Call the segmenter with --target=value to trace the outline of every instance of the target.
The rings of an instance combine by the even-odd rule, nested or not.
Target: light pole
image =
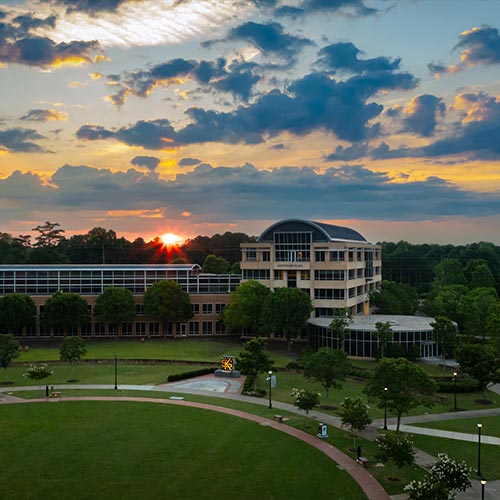
[[[483,479],[480,481],[481,487],[481,500],[484,500],[485,498],[485,486],[487,481]]]
[[[114,385],[114,389],[116,390],[118,389],[117,384],[117,357],[115,353],[114,358],[114,381],[115,379]]]
[[[271,396],[272,382],[272,372],[270,369],[268,372],[269,396],[269,404],[268,408],[271,409],[272,409],[272,400]]]
[[[388,388],[386,387],[384,387],[384,425],[383,430],[387,430],[387,396]]]
[[[482,424],[478,422],[477,426],[478,430],[478,453],[477,472],[477,476],[481,476],[481,434]]]
[[[453,373],[454,389],[454,411],[457,411],[457,372],[455,372]]]

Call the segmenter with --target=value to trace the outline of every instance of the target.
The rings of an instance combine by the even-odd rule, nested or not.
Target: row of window
[[[330,250],[326,249],[318,249],[314,251],[314,258],[316,262],[323,262],[327,261],[334,262],[341,262],[345,261],[354,262],[361,262],[365,261],[367,264],[380,259],[380,250],[364,249],[334,250]],[[303,242],[285,243],[275,244],[275,261],[284,261],[288,262],[303,261],[310,261],[311,252],[309,243]],[[256,248],[247,248],[245,252],[246,261],[258,261],[258,252]],[[262,261],[270,261],[270,250],[261,251]]]

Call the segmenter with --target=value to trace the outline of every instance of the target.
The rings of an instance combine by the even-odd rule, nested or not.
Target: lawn
[[[482,423],[482,435],[484,436],[488,435],[498,437],[500,433],[500,416],[490,416],[488,417],[479,417],[463,419],[457,419],[442,421],[432,422],[417,424],[411,424],[419,427],[439,429],[456,432],[460,432],[478,435],[477,423]]]
[[[112,359],[115,355],[123,359],[165,359],[191,361],[207,361],[218,362],[223,355],[229,355],[238,356],[243,349],[243,344],[240,340],[204,339],[179,338],[181,339],[157,339],[141,342],[137,339],[132,339],[112,341],[86,341],[87,352],[85,359]],[[46,361],[59,359],[59,344],[48,346],[42,344],[22,352],[20,356],[16,361]],[[286,351],[286,346],[280,344],[272,347],[271,354],[277,366],[285,366],[291,359]]]
[[[44,498],[48,500],[61,498],[105,500],[150,499],[217,499],[228,495],[235,499],[284,499],[329,498],[334,490],[336,500],[366,498],[355,482],[319,451],[291,437],[269,428],[231,416],[191,408],[126,402],[60,402],[56,404],[5,405],[0,415],[0,462],[0,479],[3,500]]]

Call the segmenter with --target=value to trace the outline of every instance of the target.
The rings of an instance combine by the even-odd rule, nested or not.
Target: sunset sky
[[[148,239],[170,231],[185,237],[239,230],[257,235],[276,219],[301,218],[351,226],[370,240],[453,243],[500,240],[500,0],[9,0],[0,3],[0,231],[21,235],[47,220],[60,223],[68,235],[101,226],[133,240],[138,234]]]

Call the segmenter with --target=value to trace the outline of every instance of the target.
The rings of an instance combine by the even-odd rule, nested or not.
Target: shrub
[[[30,364],[26,372],[22,376],[31,380],[41,380],[52,375],[53,372],[47,363],[37,364]]]
[[[169,375],[167,379],[168,382],[172,382],[186,379],[204,375],[209,374],[214,372],[216,368],[211,367],[209,368],[203,368],[180,373],[176,374]]]
[[[465,393],[476,392],[481,390],[481,386],[478,380],[469,377],[463,377],[457,378],[456,385],[456,393]],[[455,383],[452,378],[448,377],[437,377],[433,379],[437,382],[437,392],[450,393],[455,393]]]

